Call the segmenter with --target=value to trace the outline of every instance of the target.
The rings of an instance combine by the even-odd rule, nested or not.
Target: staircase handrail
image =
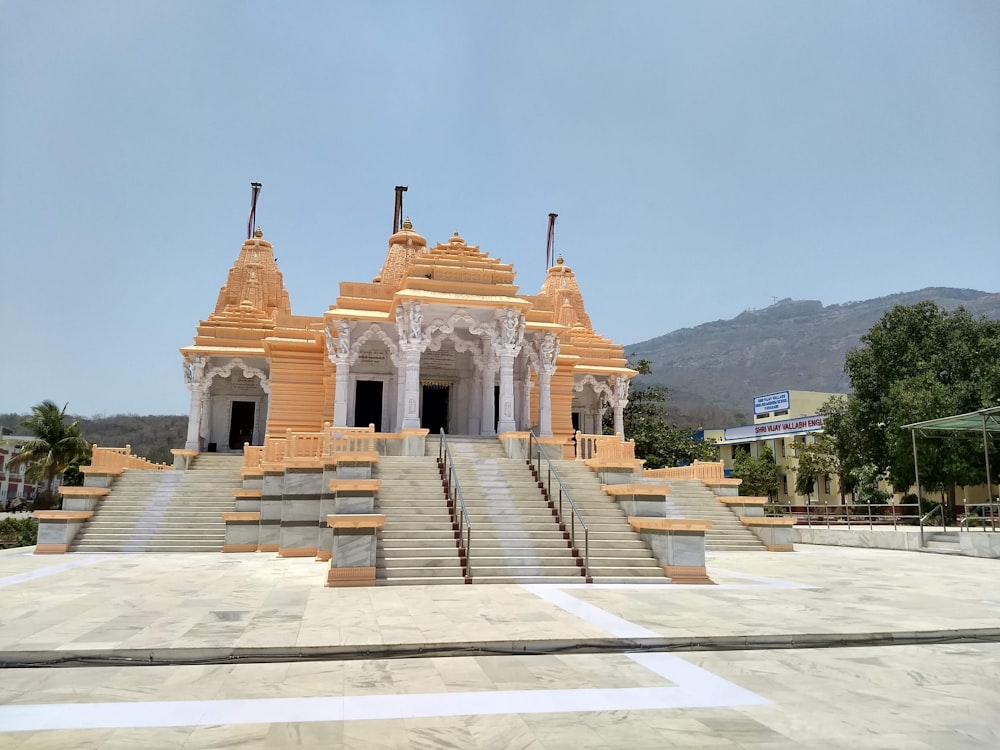
[[[448,495],[451,515],[459,530],[459,546],[464,558],[463,565],[465,578],[470,580],[472,576],[471,559],[471,544],[472,526],[468,511],[465,504],[457,471],[443,427],[440,432],[440,438],[438,462],[445,470],[445,488]]]
[[[548,498],[552,500],[552,478],[554,477],[558,485],[559,493],[557,512],[557,517],[560,524],[566,526],[563,517],[563,497],[567,500],[572,511],[570,517],[570,543],[577,556],[581,553],[576,543],[576,521],[578,520],[584,534],[583,571],[585,579],[590,579],[589,558],[589,528],[568,491],[544,448],[533,431],[529,431],[528,456],[529,463],[533,463],[532,452],[533,445],[537,452],[537,458],[536,476],[541,483],[541,474],[542,458],[546,463],[548,472],[545,484],[545,491]]]
[[[943,503],[938,503],[932,509],[919,518],[921,548],[925,546],[924,531],[924,527],[927,521],[934,515],[939,512],[941,513],[942,524],[944,529],[946,530],[946,521]]]

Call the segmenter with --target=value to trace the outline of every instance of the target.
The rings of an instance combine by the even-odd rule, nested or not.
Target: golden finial
[[[412,230],[413,226],[411,221],[409,217],[406,217],[403,222],[402,228],[408,230]]]
[[[556,263],[560,266],[564,264],[564,260],[562,255],[561,254],[556,258]]]
[[[257,227],[254,232],[254,237],[260,239],[258,238],[262,238],[262,231],[260,227]]]

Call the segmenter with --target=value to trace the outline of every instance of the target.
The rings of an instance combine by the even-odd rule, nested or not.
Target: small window
[[[829,474],[825,474],[823,477],[824,487],[824,493],[830,496],[831,492],[831,479]]]
[[[786,497],[789,493],[788,479],[787,475],[782,474],[782,492]]]

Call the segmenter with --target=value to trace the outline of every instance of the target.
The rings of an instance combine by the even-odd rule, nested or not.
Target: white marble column
[[[200,432],[202,417],[202,393],[197,384],[188,384],[188,387],[191,391],[191,402],[188,427],[185,445],[185,450],[193,450],[200,451]]]
[[[420,429],[420,364],[421,348],[417,345],[404,343],[401,347],[405,361],[404,368],[404,403],[403,418],[401,424],[401,429]]]
[[[538,355],[535,368],[539,379],[539,407],[538,420],[540,437],[552,437],[551,388],[551,377],[556,372],[560,343],[558,338],[550,332],[541,337],[536,337],[536,343]]]
[[[396,394],[396,401],[395,412],[393,419],[394,431],[399,432],[402,428],[402,423],[405,406],[405,357],[401,355],[398,356],[394,355],[392,360],[396,370],[395,382]]]
[[[186,450],[201,451],[201,428],[204,417],[204,403],[211,380],[205,373],[208,362],[207,357],[196,356],[187,358],[183,362],[186,386],[191,392],[191,401],[188,427],[185,445]]]
[[[613,411],[613,416],[614,432],[623,440],[625,439],[624,430],[623,412],[628,403],[629,380],[623,377],[616,377],[610,383],[612,389],[611,404]]]
[[[482,377],[478,370],[472,380],[472,385],[470,395],[470,400],[468,426],[468,434],[473,435],[480,434],[480,421],[482,417],[482,408],[481,404],[483,392],[482,385]]]
[[[330,360],[335,366],[335,395],[333,421],[333,426],[342,427],[347,427],[349,390],[349,379],[350,367],[357,358],[357,354],[351,351],[350,340],[352,325],[348,320],[339,319],[333,323],[338,333],[336,340],[332,334],[332,330],[328,325],[327,332],[327,353]]]
[[[336,369],[334,413],[333,416],[333,426],[340,427],[347,426],[348,399],[349,373],[350,367],[346,359],[342,360],[338,359],[335,363]]]
[[[494,349],[499,365],[499,417],[496,430],[499,434],[516,430],[514,382],[513,375],[515,359],[520,352],[524,334],[524,316],[518,311],[512,308],[507,308],[498,314],[496,334],[493,338]]]
[[[500,412],[497,427],[498,434],[517,430],[514,418],[514,392],[513,375],[514,355],[504,352],[499,355],[499,408]]]
[[[496,369],[492,361],[488,362],[484,361],[481,382],[481,410],[480,435],[489,436],[496,434],[495,425],[496,420],[494,398],[495,377]]]
[[[401,419],[399,425],[400,430],[419,429],[421,425],[420,414],[420,360],[422,352],[427,349],[429,338],[423,327],[423,317],[421,301],[409,301],[396,306],[396,321],[399,337],[400,358],[402,362],[402,382],[403,396],[398,401],[401,406]],[[399,363],[397,363],[397,379],[399,379]]]
[[[529,431],[532,425],[531,421],[530,398],[532,384],[531,379],[530,372],[526,370],[522,383],[522,394],[519,401],[520,411],[519,429],[523,431]]]
[[[539,437],[552,437],[552,430],[551,397],[550,389],[551,381],[551,373],[541,369],[539,373]]]

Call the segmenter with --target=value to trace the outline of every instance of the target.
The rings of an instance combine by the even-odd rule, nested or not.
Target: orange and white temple
[[[238,452],[247,444],[261,445],[267,435],[319,431],[325,423],[345,427],[374,425],[376,432],[393,433],[422,428],[451,434],[490,435],[531,430],[553,442],[568,443],[576,431],[600,434],[602,415],[610,405],[617,434],[623,433],[622,411],[627,402],[629,380],[637,373],[628,367],[621,347],[593,331],[576,277],[561,258],[550,268],[538,295],[520,294],[513,267],[454,236],[430,249],[408,220],[389,239],[384,263],[372,282],[341,282],[336,304],[320,316],[294,315],[271,247],[259,229],[244,244],[220,292],[214,312],[199,324],[193,344],[181,349],[191,404],[186,450]]]

